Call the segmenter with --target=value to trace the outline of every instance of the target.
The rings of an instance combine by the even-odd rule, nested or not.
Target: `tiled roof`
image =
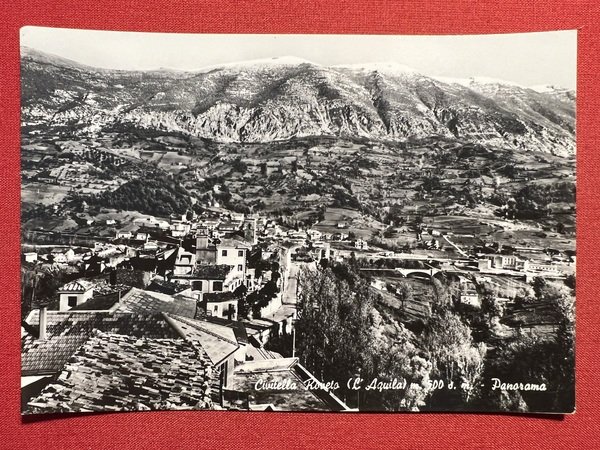
[[[248,249],[252,247],[252,244],[244,240],[244,238],[240,236],[239,237],[226,237],[221,239],[221,243],[217,247],[228,247],[243,248]]]
[[[220,325],[233,329],[237,341],[240,345],[244,345],[249,343],[247,330],[246,329],[246,323],[240,320],[232,321],[227,319],[214,316],[205,316],[204,320],[211,323]]]
[[[182,296],[173,297],[169,295],[156,292],[141,290],[133,287],[121,300],[116,310],[120,312],[146,313],[165,312],[191,318],[195,317],[197,307],[195,299]]]
[[[153,291],[166,294],[172,295],[180,292],[189,288],[189,286],[179,283],[158,279],[154,279],[150,284],[147,289]]]
[[[248,337],[245,326],[244,326],[243,322],[239,321],[229,321],[225,326],[232,328],[235,334],[237,342],[242,345],[248,344]]]
[[[93,284],[85,280],[76,280],[71,282],[70,282],[61,287],[58,291],[61,292],[84,292],[94,287]]]
[[[100,282],[97,282],[94,287],[94,297],[99,296],[103,296],[112,294],[121,291],[123,294],[133,286],[126,284],[117,284],[113,285],[103,282],[105,280],[100,280]]]
[[[210,409],[212,405],[211,394],[217,385],[217,373],[204,353],[198,351],[194,346],[182,339],[155,339],[139,338],[115,334],[96,333],[68,362],[55,383],[50,384],[35,398],[28,403],[27,413],[110,411],[178,409]]]
[[[27,350],[22,353],[21,362],[22,374],[27,375],[59,372],[67,360],[72,356],[75,351],[89,339],[89,335],[81,335],[77,334],[72,336],[56,336],[48,340],[38,340],[30,342],[27,346]]]
[[[118,292],[112,293],[112,294],[96,296],[79,305],[72,307],[70,311],[105,311],[109,310],[114,307],[119,300],[119,296]],[[121,294],[125,295],[126,291]]]
[[[227,265],[202,264],[196,266],[192,277],[203,280],[224,280],[233,268],[233,266]]]
[[[223,221],[225,222],[221,222],[218,226],[219,229],[227,229],[234,230],[239,229],[242,225],[242,221]]]
[[[208,302],[215,302],[230,301],[235,299],[236,298],[234,293],[230,291],[226,291],[224,292],[204,293],[203,296],[203,300],[207,301]]]
[[[94,330],[130,335],[135,337],[172,338],[178,337],[177,333],[161,314],[145,315],[102,312],[47,311],[47,336],[45,340],[40,340],[35,336],[27,334],[22,337],[22,375],[57,372],[61,368],[75,351],[93,334]],[[38,309],[29,315],[26,322],[33,326],[37,326],[39,319]]]
[[[171,315],[167,315],[176,330],[177,329],[183,338],[200,347],[205,351],[213,364],[218,365],[239,348],[235,333],[231,328],[203,321],[185,318]]]
[[[249,393],[249,407],[256,405],[273,405],[274,409],[286,411],[327,411],[333,409],[315,393],[309,390],[295,369],[298,360],[294,358],[285,358],[281,359],[271,359],[247,362],[236,368],[232,382],[228,389]],[[267,388],[268,383],[276,383],[286,388]],[[255,389],[259,380],[264,384],[262,389]]]

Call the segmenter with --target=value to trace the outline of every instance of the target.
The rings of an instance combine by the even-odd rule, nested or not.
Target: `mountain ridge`
[[[76,125],[86,133],[96,133],[115,123],[127,123],[144,128],[166,129],[226,142],[263,142],[301,136],[324,134],[398,140],[436,135],[460,137],[484,143],[570,156],[575,153],[575,93],[561,89],[537,91],[513,84],[480,82],[475,78],[467,85],[445,82],[395,63],[390,63],[326,67],[293,57],[270,58],[268,63],[254,62],[221,66],[202,72],[95,70],[78,63],[36,51],[25,51],[22,60],[22,103],[23,123],[33,127],[47,124],[69,126]]]

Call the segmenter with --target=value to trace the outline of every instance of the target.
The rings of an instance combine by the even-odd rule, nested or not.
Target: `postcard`
[[[25,27],[21,31],[21,62],[22,414],[167,410],[225,410],[248,411],[573,413],[575,409],[576,151],[576,31],[489,35],[442,36],[163,34]]]

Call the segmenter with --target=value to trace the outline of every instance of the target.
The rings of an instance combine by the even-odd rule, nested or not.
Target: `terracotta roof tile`
[[[218,374],[205,354],[183,339],[151,339],[98,332],[80,348],[66,365],[56,381],[45,388],[40,395],[29,402],[25,413],[112,411],[177,409],[210,409],[212,405],[211,395],[216,388]]]
[[[227,265],[218,265],[210,264],[202,265],[202,264],[196,266],[192,277],[204,280],[224,280],[233,268],[233,266]]]
[[[143,314],[112,313],[106,312],[73,312],[47,311],[47,338],[43,341],[29,334],[22,337],[22,375],[29,375],[57,372],[64,365],[75,351],[92,336],[95,330],[130,335],[134,337],[165,338],[175,338],[179,336],[176,332],[160,313],[147,315]],[[39,314],[31,314],[26,321],[32,325],[37,325],[39,318]]]
[[[151,313],[162,312],[169,313],[191,318],[195,317],[197,307],[195,299],[182,296],[175,297],[165,294],[133,288],[122,298],[116,310],[120,312],[143,313]]]
[[[184,339],[203,349],[207,354],[213,364],[218,365],[233,353],[240,347],[236,338],[235,332],[231,328],[205,321],[197,320],[171,315],[167,315],[168,318]]]
[[[93,283],[91,283],[85,280],[75,280],[64,285],[57,291],[62,292],[84,292],[94,287]]]
[[[226,291],[222,292],[204,293],[203,296],[203,300],[209,302],[217,302],[230,301],[235,299],[236,297],[234,293],[230,291]]]

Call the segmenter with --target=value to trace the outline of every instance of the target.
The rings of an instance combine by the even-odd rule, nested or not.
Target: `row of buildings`
[[[240,291],[260,290],[271,279],[281,289],[284,277],[273,273],[286,270],[279,247],[257,244],[273,226],[263,220],[258,234],[259,219],[228,215],[220,218],[201,218],[194,220],[173,216],[166,227],[158,221],[139,222],[130,235],[117,235],[114,243],[99,244],[83,254],[66,247],[53,254],[52,264],[78,267],[80,272],[58,289],[55,310],[41,303],[27,315],[22,324],[22,405],[24,413],[183,409],[200,409],[345,411],[349,408],[327,388],[320,389],[318,381],[295,357],[285,357],[264,347],[270,334],[292,333],[293,308],[271,320],[267,313],[281,310],[281,293],[275,296],[265,310],[264,317],[242,320],[239,316]],[[30,263],[48,264],[47,259],[29,251],[24,257]],[[124,258],[114,265],[108,260],[116,251]],[[134,282],[131,274],[141,274],[143,278]]]

